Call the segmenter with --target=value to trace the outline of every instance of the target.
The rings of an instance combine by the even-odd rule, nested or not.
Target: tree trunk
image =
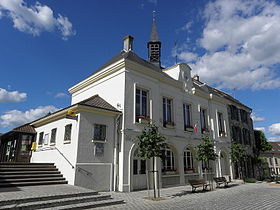
[[[154,191],[154,198],[156,198],[156,184],[155,171],[155,157],[153,157],[153,183],[154,187],[153,185]]]

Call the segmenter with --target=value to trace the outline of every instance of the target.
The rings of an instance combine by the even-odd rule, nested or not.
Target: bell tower
[[[161,42],[159,41],[158,34],[156,26],[155,15],[155,11],[153,11],[153,19],[151,35],[150,40],[147,44],[148,52],[148,57],[150,62],[159,67],[161,66],[160,58],[161,56]]]

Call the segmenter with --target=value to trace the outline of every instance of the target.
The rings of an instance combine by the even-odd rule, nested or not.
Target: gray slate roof
[[[122,59],[124,59],[132,61],[144,66],[148,68],[150,68],[156,71],[161,72],[162,72],[162,68],[151,63],[143,59],[137,55],[133,52],[132,51],[124,52],[126,51],[122,51],[116,55],[107,62],[95,72],[92,75],[118,61]]]
[[[95,95],[78,103],[76,104],[81,105],[88,106],[101,109],[108,110],[108,111],[121,112],[118,110],[102,98],[99,95]]]

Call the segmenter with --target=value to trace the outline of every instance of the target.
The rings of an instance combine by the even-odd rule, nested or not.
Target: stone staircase
[[[20,163],[2,162],[0,165],[0,187],[13,187],[26,186],[39,185],[62,184],[67,184],[66,180],[54,165],[53,163]]]
[[[0,163],[0,210],[5,209],[48,209],[52,210],[57,209],[88,209],[124,203],[124,201],[119,199],[113,199],[110,194],[101,194],[95,191],[76,186],[68,185],[66,180],[54,165],[49,163]]]
[[[36,209],[47,209],[51,210],[60,209],[60,210],[65,209],[90,209],[98,207],[102,207],[106,206],[120,204],[125,202],[122,200],[112,199],[110,194],[106,194],[102,195],[94,191],[89,192],[84,192],[74,193],[60,194],[34,197],[24,198],[11,199],[5,200],[0,201],[0,210],[5,209],[14,209],[12,210],[21,209],[29,209],[27,210]]]

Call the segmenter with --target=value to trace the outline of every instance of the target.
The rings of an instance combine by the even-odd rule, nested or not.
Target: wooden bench
[[[189,180],[189,182],[192,187],[192,192],[195,192],[196,188],[201,187],[204,189],[202,190],[207,190],[207,187],[210,185],[203,179],[192,179],[194,180]]]
[[[212,179],[214,179],[214,180],[217,184],[219,186],[222,184],[224,184],[224,187],[228,187],[229,180],[228,182],[225,177],[216,177]]]

